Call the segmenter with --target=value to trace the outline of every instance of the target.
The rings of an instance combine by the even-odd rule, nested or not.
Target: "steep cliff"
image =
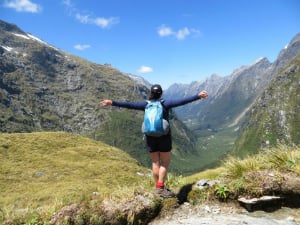
[[[293,61],[280,72],[277,76],[273,78],[269,86],[256,101],[249,113],[250,119],[242,133],[237,140],[234,149],[234,153],[243,156],[258,152],[261,147],[271,147],[279,144],[292,145],[300,145],[300,53]]]

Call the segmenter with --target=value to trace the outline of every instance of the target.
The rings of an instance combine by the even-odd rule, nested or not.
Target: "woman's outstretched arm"
[[[170,100],[165,100],[164,105],[167,108],[171,108],[179,106],[184,105],[191,102],[204,98],[206,98],[208,97],[208,93],[206,91],[202,91],[197,94],[196,95],[187,97],[182,99]]]
[[[99,103],[103,106],[116,106],[130,109],[143,110],[144,110],[147,104],[147,101],[135,102],[122,102],[106,99],[104,100],[103,100]]]

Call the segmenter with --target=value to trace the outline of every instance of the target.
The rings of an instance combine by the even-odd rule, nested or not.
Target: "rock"
[[[276,196],[263,196],[259,198],[255,198],[247,199],[243,197],[240,197],[238,200],[239,203],[249,211],[251,212],[255,210],[262,210],[266,211],[273,210],[277,209],[281,207],[281,202],[283,198]]]
[[[213,180],[203,179],[201,180],[200,180],[195,184],[195,188],[196,187],[200,189],[203,189],[214,185],[218,183],[219,183],[221,182],[217,180]]]
[[[47,174],[45,173],[40,171],[36,171],[34,174],[34,176],[41,177],[41,176],[45,176]]]

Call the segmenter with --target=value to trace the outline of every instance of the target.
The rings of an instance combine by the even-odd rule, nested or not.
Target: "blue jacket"
[[[192,96],[183,98],[184,99],[170,100],[163,100],[163,104],[164,106],[167,110],[171,108],[183,105],[200,99],[200,98],[197,93],[197,95]],[[126,102],[112,101],[112,105],[115,106],[131,109],[141,110],[145,110],[146,104],[147,106],[147,101],[131,102]]]

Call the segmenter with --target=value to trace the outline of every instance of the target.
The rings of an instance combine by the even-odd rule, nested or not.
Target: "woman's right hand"
[[[106,100],[103,100],[100,102],[101,106],[108,106],[112,105],[112,100],[104,99]]]
[[[202,91],[198,94],[199,98],[207,98],[208,96],[208,95],[207,91],[204,90]]]

